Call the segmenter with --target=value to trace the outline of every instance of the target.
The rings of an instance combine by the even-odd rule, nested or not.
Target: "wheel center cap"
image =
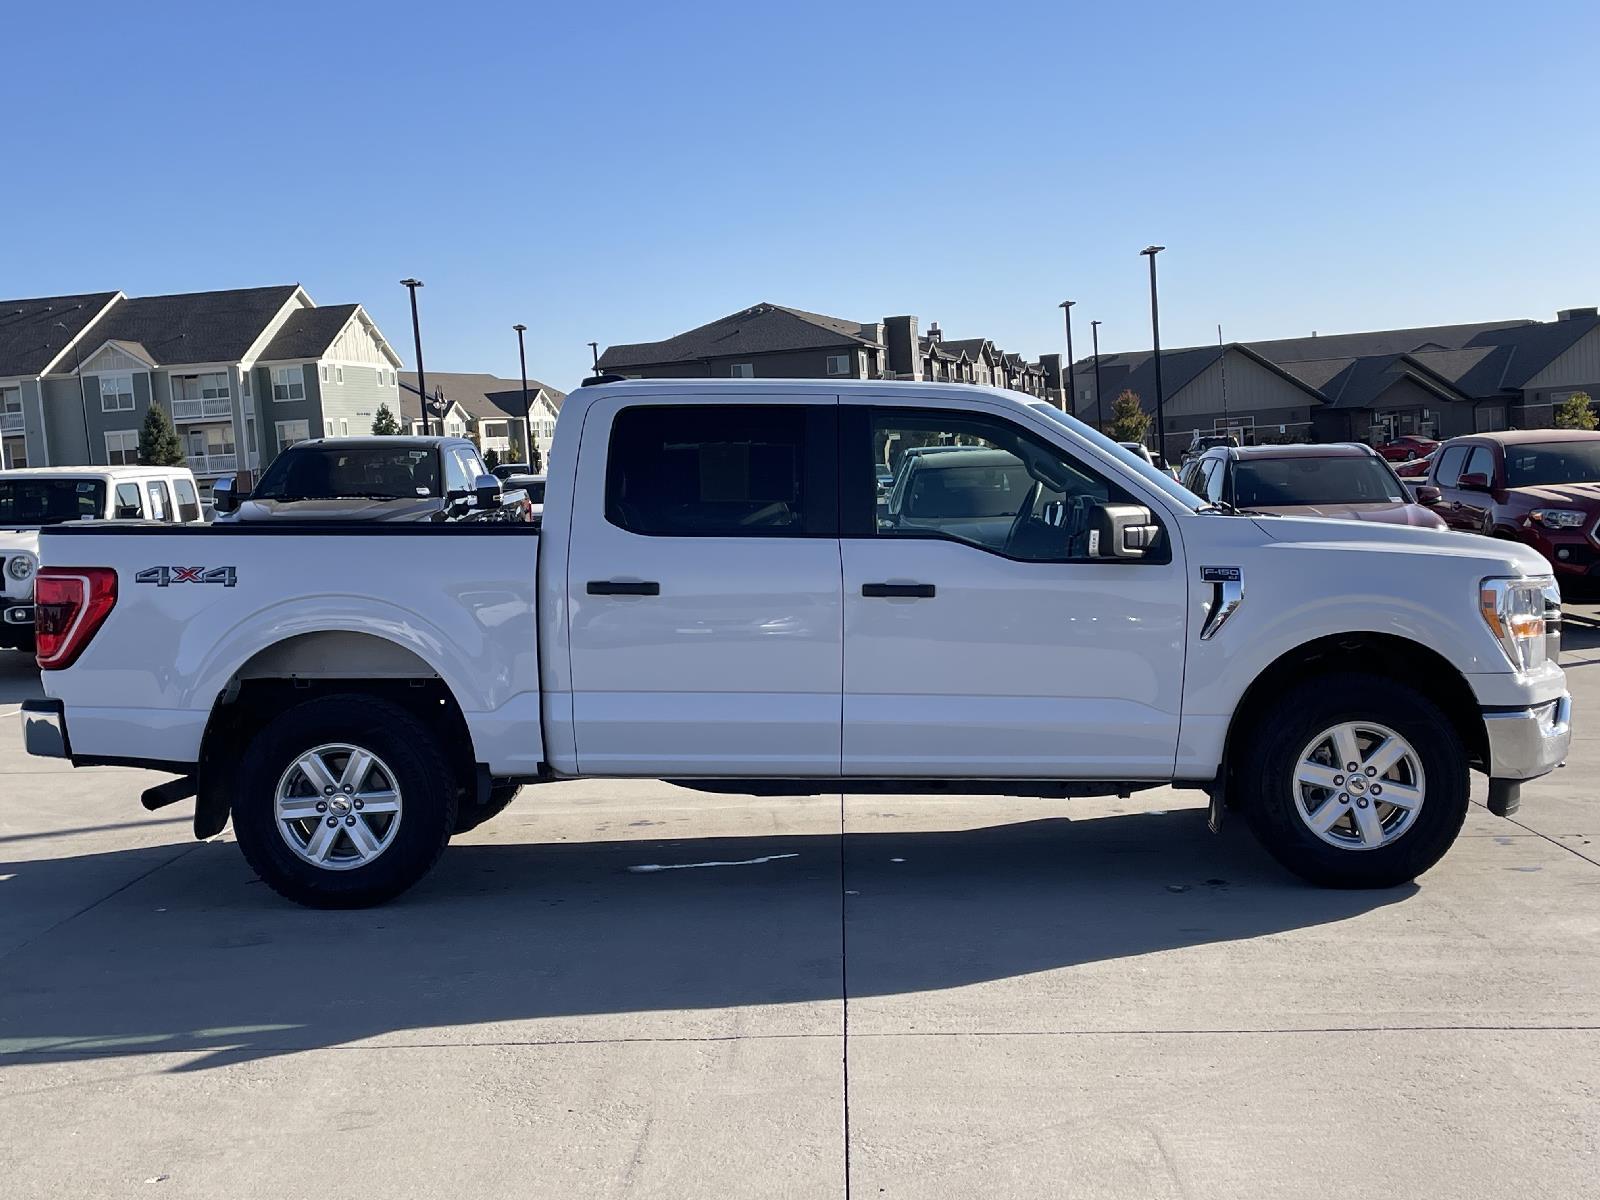
[[[1348,786],[1350,791],[1358,793],[1364,793],[1367,789],[1367,782],[1363,777],[1357,776],[1352,776],[1348,782]]]
[[[343,796],[338,796],[329,801],[329,811],[338,816],[348,815],[352,809],[352,804],[350,798]]]

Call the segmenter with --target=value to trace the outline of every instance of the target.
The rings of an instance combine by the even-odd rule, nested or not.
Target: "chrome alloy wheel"
[[[323,870],[348,870],[370,864],[393,843],[402,818],[402,797],[393,773],[378,756],[360,747],[347,744],[327,744],[310,749],[291,764],[278,781],[273,808],[277,826],[287,845],[302,859]]]
[[[1340,724],[1317,734],[1303,750],[1296,765],[1292,785],[1297,812],[1308,828],[1323,841],[1340,849],[1371,850],[1392,844],[1416,821],[1425,797],[1425,778],[1417,752],[1401,735],[1383,725],[1359,721]]]

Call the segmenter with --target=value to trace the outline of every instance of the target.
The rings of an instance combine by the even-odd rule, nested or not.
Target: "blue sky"
[[[1251,338],[1514,316],[1550,318],[1558,307],[1600,303],[1600,137],[1595,132],[1594,46],[1600,43],[1600,5],[1589,3],[1094,4],[640,3],[89,3],[23,6],[6,14],[9,115],[0,128],[0,296],[121,288],[135,294],[300,281],[319,303],[362,301],[410,363],[410,326],[401,276],[421,276],[425,360],[436,369],[516,373],[515,321],[529,325],[529,371],[566,388],[587,368],[586,344],[653,340],[765,299],[863,320],[905,312],[1033,356],[1060,347],[1058,300],[1073,297],[1085,352],[1088,320],[1099,316],[1106,351],[1149,345],[1148,293],[1140,247],[1159,241],[1164,342]]]

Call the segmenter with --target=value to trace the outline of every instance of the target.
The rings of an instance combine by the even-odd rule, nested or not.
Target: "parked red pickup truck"
[[[1600,432],[1544,429],[1483,433],[1451,439],[1435,452],[1430,482],[1441,491],[1441,502],[1435,509],[1451,527],[1519,541],[1539,551],[1553,566],[1557,579],[1565,583],[1600,575]]]

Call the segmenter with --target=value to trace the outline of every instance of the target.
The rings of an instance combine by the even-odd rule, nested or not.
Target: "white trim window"
[[[281,421],[275,423],[277,440],[280,451],[299,442],[309,440],[309,429],[308,422],[304,420],[296,421]]]
[[[749,363],[734,363],[730,369],[730,376],[737,378],[754,378],[753,364]]]
[[[344,377],[344,369],[342,364],[334,367],[335,379],[335,383],[342,386],[345,382]]]
[[[829,355],[826,361],[826,373],[830,376],[847,376],[853,374],[853,355],[849,354]]]
[[[131,411],[135,406],[132,373],[99,375],[99,382],[102,412]]]
[[[231,391],[225,371],[193,375],[174,375],[171,380],[173,400],[227,400],[231,398]]]
[[[320,378],[323,383],[329,382],[330,376],[330,368],[328,363],[322,363],[320,366]]]
[[[138,430],[118,430],[105,432],[104,437],[108,465],[136,465],[138,461]]]
[[[252,372],[244,369],[241,373],[241,395],[243,399],[248,400],[252,398],[252,385],[251,378]]]
[[[335,432],[335,423],[333,419],[329,418],[325,420],[325,437],[333,437]]]
[[[24,432],[25,426],[20,385],[0,387],[0,434],[20,434]],[[8,451],[6,455],[6,462],[13,462],[14,452]]]
[[[276,367],[272,371],[274,401],[279,402],[305,399],[304,371],[301,365],[296,365]]]
[[[339,422],[340,426],[340,436],[349,436],[349,421],[345,418],[341,418]]]

